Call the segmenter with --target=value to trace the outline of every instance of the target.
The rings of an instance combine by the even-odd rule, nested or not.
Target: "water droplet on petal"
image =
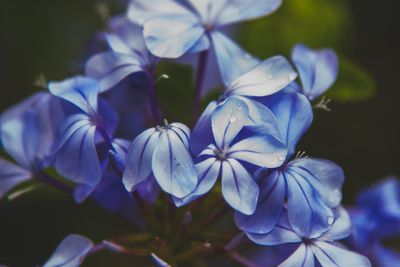
[[[232,124],[236,122],[237,120],[237,118],[235,117],[231,117],[229,121],[231,122],[229,123],[233,123]]]
[[[330,216],[328,216],[327,218],[327,222],[330,226],[331,225],[334,223],[334,217]]]

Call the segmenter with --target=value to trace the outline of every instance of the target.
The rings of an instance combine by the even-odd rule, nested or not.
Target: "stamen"
[[[306,151],[298,151],[295,157],[295,159],[309,158],[308,157],[306,154]]]
[[[155,81],[155,83],[159,82],[161,80],[165,79],[169,79],[170,77],[170,76],[166,74],[163,74],[159,76]]]
[[[103,21],[108,21],[111,16],[110,7],[109,8],[109,3],[105,1],[100,1],[94,5],[96,6],[94,7],[97,14]]]
[[[48,85],[47,79],[46,78],[44,74],[42,73],[41,73],[37,75],[33,82],[33,86],[44,89],[47,89]]]
[[[317,104],[315,105],[314,106],[315,109],[320,109],[328,112],[332,110],[328,107],[328,105],[331,101],[331,99],[326,97],[327,96],[323,96]]]

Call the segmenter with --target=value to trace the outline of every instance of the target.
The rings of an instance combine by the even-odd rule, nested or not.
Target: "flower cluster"
[[[234,214],[235,225],[248,239],[261,246],[275,246],[287,244],[298,244],[292,253],[279,266],[371,266],[368,258],[348,250],[337,242],[351,234],[350,217],[341,205],[344,174],[339,165],[327,160],[307,157],[297,151],[298,142],[313,122],[313,102],[335,83],[338,72],[338,58],[331,49],[313,50],[304,45],[295,45],[290,61],[281,55],[262,60],[251,55],[232,40],[232,25],[270,14],[279,8],[282,0],[181,0],[132,0],[126,15],[112,18],[103,36],[109,50],[92,56],[87,62],[84,75],[48,83],[48,91],[38,93],[3,113],[1,117],[0,133],[3,146],[10,159],[0,159],[0,197],[4,196],[22,183],[32,180],[50,185],[72,194],[76,202],[81,203],[90,197],[104,207],[142,225],[148,222],[148,215],[160,200],[173,203],[173,208],[200,205],[206,199],[221,195]],[[196,120],[192,128],[180,122],[170,122],[165,118],[168,113],[157,98],[157,66],[166,59],[181,63],[183,59],[193,64],[197,77],[192,116]],[[136,254],[122,245],[107,241],[94,245],[89,239],[72,234],[64,240],[44,266],[78,266],[85,257],[105,248],[117,253]],[[189,260],[184,255],[199,256],[198,252],[184,253],[181,257],[155,249],[146,254],[158,266],[169,266]],[[216,85],[223,86],[220,97],[209,103],[199,117],[198,113],[205,92]],[[193,209],[183,217],[182,225],[189,226]],[[354,214],[356,221],[367,219],[368,211]],[[360,203],[373,209],[368,196],[362,197]],[[64,180],[57,179],[50,174],[49,169],[54,169]],[[235,246],[231,243],[222,250],[228,255]],[[360,238],[369,238],[361,228]],[[207,249],[211,244],[202,244],[202,249]]]

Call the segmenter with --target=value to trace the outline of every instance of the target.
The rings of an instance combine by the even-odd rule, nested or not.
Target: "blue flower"
[[[164,191],[176,197],[181,198],[186,196],[195,190],[198,178],[192,157],[188,149],[190,140],[190,131],[188,127],[180,123],[175,123],[169,124],[166,120],[164,125],[148,129],[134,139],[128,153],[126,163],[126,168],[123,175],[123,181],[125,186],[128,191],[135,191],[140,184],[153,176]]]
[[[204,1],[194,0],[174,1],[176,0],[159,0],[150,2],[143,0],[132,1],[128,13],[128,17],[136,23],[143,25],[145,41],[150,51],[155,55],[162,58],[177,58],[187,53],[193,53],[207,50],[212,47],[215,50],[222,76],[224,81],[231,81],[235,73],[225,70],[231,68],[232,64],[237,65],[232,69],[243,68],[250,68],[257,64],[256,60],[246,53],[221,32],[221,28],[228,25],[261,17],[269,14],[275,11],[281,4],[281,0],[253,0],[244,2],[242,1],[214,1],[208,0]]]
[[[396,177],[390,177],[367,189],[362,191],[357,198],[357,206],[350,209],[351,218],[353,223],[353,232],[350,239],[352,248],[370,257],[375,265],[380,267],[393,266],[400,264],[400,254],[384,246],[383,243],[385,239],[400,235],[400,183]]]
[[[284,262],[279,265],[280,267],[299,266],[308,267],[317,266],[328,267],[332,266],[343,267],[352,266],[367,267],[371,265],[368,259],[361,255],[348,250],[342,246],[337,244],[335,241],[340,240],[348,236],[351,232],[351,222],[348,214],[343,208],[339,207],[335,212],[332,225],[328,230],[317,236],[311,237],[307,235],[302,235],[292,228],[285,211],[276,227],[269,232],[264,234],[252,233],[247,233],[247,236],[254,242],[261,245],[272,246],[283,244],[300,244],[296,250]]]
[[[50,258],[42,267],[77,267],[81,265],[85,257],[89,254],[93,247],[92,241],[82,236],[73,234],[66,237],[59,245],[54,252]]]
[[[100,93],[108,90],[130,75],[139,72],[150,72],[155,66],[158,60],[147,49],[143,39],[142,27],[133,23],[124,17],[116,17],[111,20],[109,24],[109,32],[105,34],[108,45],[112,51],[98,54],[89,59],[86,65],[86,75],[91,78],[99,80],[100,86]]]
[[[245,232],[264,233],[271,231],[275,226],[282,214],[282,207],[287,206],[289,223],[299,234],[312,237],[319,235],[328,229],[333,222],[333,209],[341,203],[341,189],[344,179],[343,169],[331,161],[312,158],[298,158],[290,161],[300,138],[310,125],[312,120],[312,108],[306,97],[297,93],[278,93],[265,101],[275,115],[282,138],[289,151],[286,161],[281,167],[274,169],[266,169],[258,171],[257,178],[260,188],[260,196],[255,213],[250,216],[236,213],[235,218],[237,226]]]
[[[224,93],[218,101],[212,101],[208,106],[199,119],[193,131],[191,147],[193,153],[197,155],[209,144],[212,139],[211,122],[211,118],[216,108],[224,103],[227,99],[237,99],[242,102],[247,107],[249,119],[245,121],[246,126],[254,128],[258,131],[262,131],[268,134],[275,136],[280,137],[280,133],[278,128],[278,123],[274,115],[268,107],[258,101],[259,98],[272,95],[284,88],[296,79],[297,75],[287,60],[281,56],[276,56],[261,62],[249,71],[241,74],[238,78],[226,84],[227,87]]]
[[[37,93],[21,103],[5,111],[1,116],[0,127],[0,136],[5,151],[15,160],[16,164],[10,162],[6,160],[0,159],[0,198],[15,187],[20,184],[33,178],[35,173],[48,166],[50,156],[56,148],[59,140],[58,135],[58,129],[64,117],[63,111],[60,107],[57,99],[46,93]]]
[[[333,50],[329,49],[313,50],[304,45],[299,44],[295,46],[292,52],[292,60],[298,71],[302,85],[301,89],[296,82],[291,88],[290,88],[302,93],[307,96],[310,101],[314,100],[320,96],[333,85],[337,78],[339,66],[337,54]]]
[[[75,197],[76,201],[81,202],[93,191],[101,179],[102,175],[102,171],[106,166],[107,161],[101,161],[97,149],[97,144],[105,142],[108,147],[107,151],[114,148],[115,146],[112,134],[115,130],[118,123],[118,116],[107,102],[98,100],[99,84],[94,80],[83,77],[74,77],[61,82],[50,82],[49,89],[52,94],[64,100],[77,109],[72,115],[68,116],[64,124],[62,132],[62,138],[57,152],[55,156],[54,166],[61,175],[80,185],[75,191]]]
[[[244,128],[248,120],[249,111],[247,105],[242,101],[236,98],[230,98],[221,105],[216,108],[212,115],[212,123],[213,141],[199,156],[199,161],[196,165],[199,175],[199,184],[194,192],[184,199],[175,199],[175,203],[179,206],[187,203],[192,200],[201,196],[211,190],[220,175],[222,178],[222,193],[226,201],[235,209],[245,214],[252,214],[255,210],[259,192],[259,188],[251,173],[246,166],[248,163],[254,166],[259,166],[272,168],[280,166],[285,160],[287,151],[284,145],[272,136],[268,135],[253,133],[243,137],[239,135]]]

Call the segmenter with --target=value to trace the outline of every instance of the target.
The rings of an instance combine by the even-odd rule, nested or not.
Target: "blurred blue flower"
[[[199,156],[199,161],[196,165],[199,175],[199,183],[195,191],[187,197],[183,199],[175,199],[175,203],[180,206],[189,202],[205,194],[212,189],[220,174],[222,178],[222,193],[226,201],[235,209],[245,214],[252,214],[255,210],[259,192],[259,188],[256,182],[246,166],[247,163],[261,167],[268,167],[273,168],[282,165],[286,157],[287,151],[284,145],[272,136],[254,133],[241,136],[239,134],[245,126],[249,118],[248,116],[249,112],[247,105],[239,99],[235,98],[230,98],[221,105],[216,108],[211,117],[211,125],[213,136],[212,142]]]
[[[240,22],[258,18],[269,14],[277,10],[281,4],[281,0],[253,0],[244,2],[235,0],[217,1],[185,0],[181,1],[171,0],[158,0],[150,2],[145,0],[135,0],[131,2],[128,12],[128,17],[137,24],[143,25],[145,41],[150,51],[155,55],[162,58],[177,58],[187,53],[193,53],[207,50],[213,48],[215,52],[223,80],[226,82],[234,80],[235,73],[229,70],[230,68],[235,69],[241,68],[247,70],[257,64],[257,60],[253,58],[234,43],[225,35],[221,31],[223,27]]]
[[[100,84],[100,92],[106,91],[113,87],[130,75],[135,73],[142,72],[150,73],[153,70],[158,61],[147,49],[143,39],[142,27],[133,23],[125,17],[117,17],[110,20],[107,33],[105,35],[106,40],[108,45],[112,51],[98,54],[89,59],[87,63],[85,72],[88,77],[98,80]]]
[[[382,242],[386,239],[390,239],[400,235],[400,181],[395,177],[390,177],[363,191],[359,195],[357,199],[358,206],[350,209],[350,213],[353,224],[353,232],[350,241],[353,249],[368,256],[376,266],[383,267],[400,265],[400,253],[385,247]]]
[[[49,260],[42,267],[77,267],[81,265],[87,255],[89,254],[93,247],[92,241],[82,236],[73,234],[66,237],[59,245],[53,253]]]
[[[286,213],[283,213],[276,227],[269,232],[264,234],[254,233],[247,233],[247,236],[254,242],[261,245],[272,246],[283,244],[300,244],[296,250],[284,262],[279,265],[280,267],[299,266],[309,267],[316,266],[328,267],[333,266],[342,267],[355,266],[364,267],[372,266],[366,257],[348,250],[335,241],[340,240],[348,236],[351,232],[351,222],[348,214],[343,208],[339,207],[335,212],[332,225],[328,230],[317,236],[312,237],[307,235],[302,235],[292,228]]]
[[[63,120],[64,114],[57,99],[49,94],[45,93],[38,93],[5,111],[1,116],[0,123],[0,136],[5,152],[15,160],[16,164],[0,158],[0,198],[19,184],[33,178],[35,173],[48,166],[50,156],[56,148],[59,140],[58,129]]]
[[[126,164],[126,168],[123,175],[123,181],[125,186],[128,191],[134,191],[140,184],[148,179],[154,177],[162,189],[164,191],[176,197],[181,198],[186,196],[194,191],[198,179],[197,174],[192,157],[189,151],[190,133],[190,129],[186,126],[180,123],[175,123],[169,124],[166,120],[164,125],[148,129],[138,136],[132,143],[127,156]]]

